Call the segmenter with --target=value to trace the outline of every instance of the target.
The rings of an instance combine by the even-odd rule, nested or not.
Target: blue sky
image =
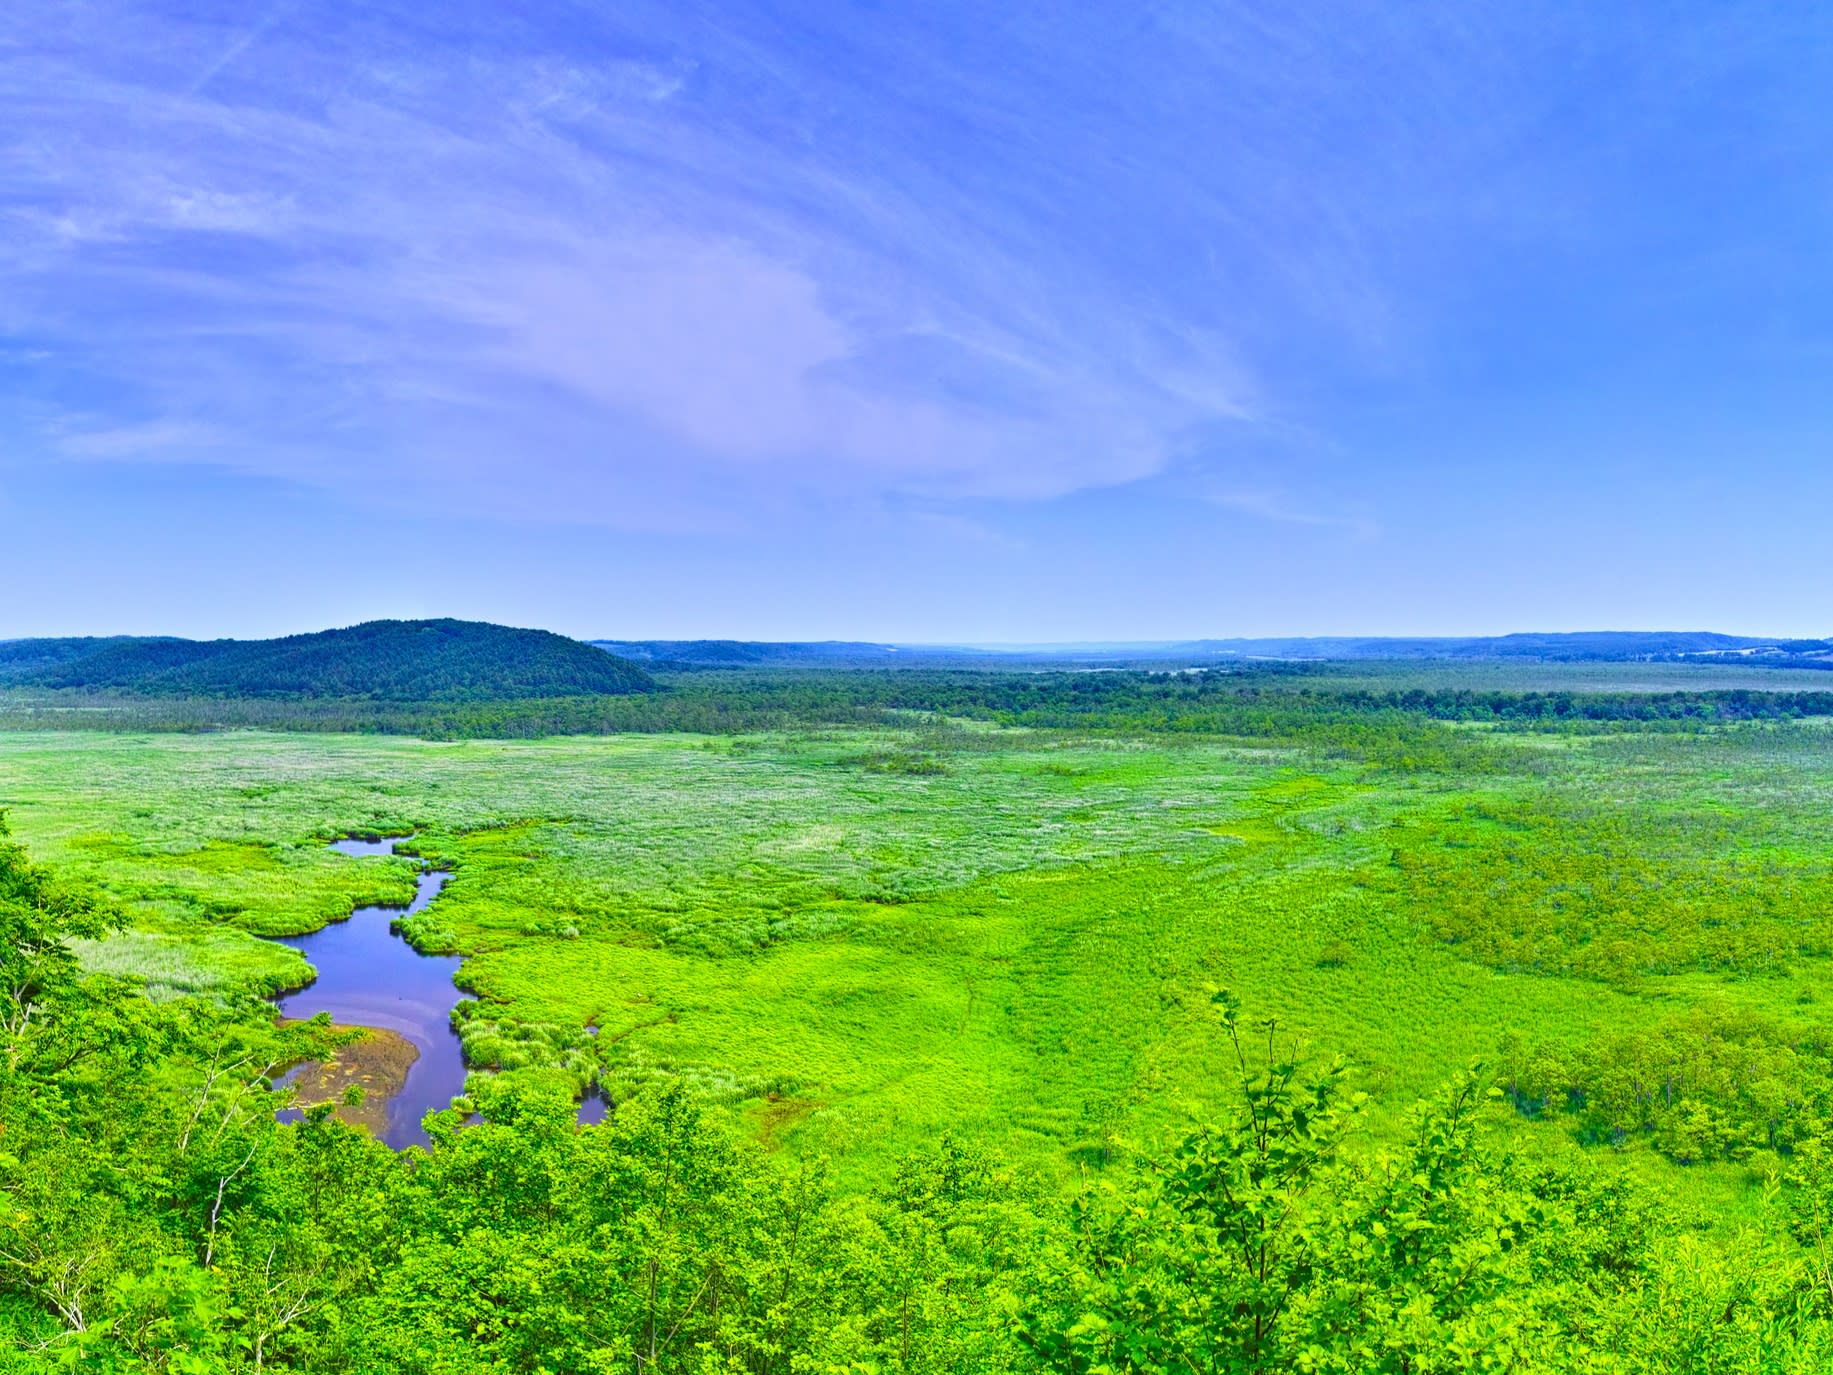
[[[265,635],[389,615],[462,615],[592,635],[1000,641],[1660,627],[1828,635],[1833,424],[1833,11],[1820,4],[872,5],[299,0],[9,0],[0,31],[0,635],[121,632]]]

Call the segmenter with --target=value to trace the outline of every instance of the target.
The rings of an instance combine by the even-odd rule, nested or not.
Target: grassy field
[[[412,928],[417,944],[467,955],[460,981],[478,997],[466,1048],[477,1063],[599,1062],[613,1086],[664,1074],[685,1077],[777,1149],[820,1150],[863,1168],[950,1128],[1066,1172],[1209,1112],[1220,1098],[1226,1070],[1208,999],[1222,985],[1326,1053],[1348,1053],[1374,1100],[1373,1133],[1463,1062],[1513,1046],[1574,1047],[1695,1016],[1759,1015],[1778,1036],[1817,1035],[1833,949],[1833,737],[1815,725],[1760,725],[1688,735],[1498,736],[1497,765],[1469,775],[1379,772],[1295,750],[996,730],[835,731],[728,738],[653,736],[498,742],[238,732],[206,735],[0,734],[0,805],[35,856],[104,886],[133,916],[134,930],[84,950],[91,966],[144,975],[155,993],[298,981],[299,956],[259,937],[312,930],[363,902],[404,901],[413,885],[407,861],[331,855],[323,842],[349,832],[415,833],[412,849],[455,872],[443,896]],[[1683,1170],[1632,1140],[1626,1163],[1714,1207],[1761,1181],[1768,1155]],[[1554,1112],[1507,1128],[1534,1149],[1576,1150],[1573,1125]]]

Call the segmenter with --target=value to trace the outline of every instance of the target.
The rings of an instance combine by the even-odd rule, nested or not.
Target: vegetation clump
[[[1431,936],[1496,966],[1621,982],[1693,971],[1754,975],[1786,972],[1795,960],[1833,955],[1833,862],[1824,854],[1778,848],[1762,814],[1742,819],[1722,807],[1649,811],[1573,798],[1542,798],[1526,803],[1473,802],[1404,833],[1392,856],[1404,892]]]
[[[1804,1142],[1824,1134],[1833,1120],[1833,1029],[1819,1024],[1789,1025],[1751,1013],[1698,1011],[1642,1029],[1605,1033],[1577,1045],[1505,1039],[1502,1067],[1510,1099],[1528,1117],[1553,1116],[1570,1121],[1580,1141],[1621,1146],[1641,1141],[1678,1164],[1747,1160],[1756,1151],[1791,1153]]]

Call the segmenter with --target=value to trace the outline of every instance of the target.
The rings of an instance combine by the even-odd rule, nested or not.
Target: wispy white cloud
[[[96,436],[208,432],[249,467],[307,481],[441,482],[448,500],[483,509],[547,504],[568,519],[667,525],[691,507],[740,516],[805,489],[866,500],[1035,500],[1164,473],[1202,429],[1273,418],[1261,356],[1303,338],[1379,352],[1397,333],[1382,269],[1396,232],[1368,190],[1384,180],[1409,205],[1440,177],[1422,150],[1454,155],[1477,131],[1446,140],[1470,84],[1426,63],[1413,76],[1452,107],[1421,129],[1397,124],[1380,165],[1358,166],[1335,143],[1345,105],[1329,85],[1365,56],[1320,25],[1228,7],[1206,20],[1157,12],[1075,33],[1013,15],[826,16],[819,29],[785,14],[632,3],[606,19],[553,8],[374,6],[343,16],[280,3],[249,22],[242,6],[76,1],[20,0],[0,24],[0,334],[49,353],[77,411],[112,410]],[[1300,520],[1278,501],[1249,493],[1227,503],[1270,520]],[[99,457],[113,441],[52,435],[51,452]],[[1426,33],[1430,55],[1470,51],[1469,34]],[[202,452],[174,442],[136,452]]]
[[[232,37],[220,54],[203,69],[188,88],[188,94],[196,96],[221,72],[230,66],[282,18],[293,6],[284,0],[277,3],[271,4],[255,23]]]
[[[687,52],[607,61],[560,45],[466,42],[404,56],[384,24],[325,43],[277,5],[251,27],[173,24],[153,8],[94,5],[77,43],[34,43],[29,3],[0,51],[0,102],[18,116],[0,148],[15,233],[0,255],[6,333],[73,353],[121,398],[114,434],[159,433],[148,411],[233,436],[247,462],[335,475],[324,449],[361,449],[371,471],[472,433],[495,449],[450,457],[481,489],[526,482],[527,456],[504,446],[567,429],[566,463],[596,468],[564,484],[613,494],[721,477],[741,505],[763,484],[1025,500],[1159,471],[1180,426],[1243,410],[1246,373],[1218,336],[1114,299],[1111,286],[1054,275],[1040,230],[941,182],[948,169],[914,149],[902,168],[819,147],[836,132],[765,93],[723,105],[691,87],[707,66]],[[720,81],[797,82],[809,73],[793,47],[768,55],[707,29]],[[101,454],[107,443],[62,439],[59,452]],[[641,522],[644,512],[611,500],[606,519]],[[208,56],[187,82],[177,49]],[[604,420],[600,451],[588,455],[592,411]]]
[[[1211,486],[1204,494],[1205,499],[1217,506],[1278,524],[1338,530],[1362,540],[1374,539],[1381,533],[1378,523],[1365,514],[1346,515],[1312,508],[1289,491]]]
[[[66,431],[58,437],[58,449],[71,457],[117,461],[148,458],[168,459],[176,455],[187,459],[213,453],[221,445],[221,436],[208,427],[192,423],[168,421],[152,421],[141,424]]]

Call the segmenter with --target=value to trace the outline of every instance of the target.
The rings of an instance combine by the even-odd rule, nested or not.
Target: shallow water
[[[421,911],[432,902],[451,875],[443,871],[423,869],[418,876],[415,896],[408,906],[371,906],[356,908],[349,918],[308,935],[277,939],[301,952],[318,972],[312,984],[276,999],[278,1010],[284,1017],[306,1019],[324,1011],[339,1025],[383,1028],[398,1033],[419,1051],[400,1091],[389,1100],[383,1140],[394,1149],[429,1143],[420,1121],[428,1111],[447,1108],[463,1092],[466,1076],[460,1040],[451,1027],[450,1013],[463,996],[452,981],[463,957],[420,954],[390,927],[395,918]],[[329,849],[353,857],[393,854],[401,838],[374,840],[351,838],[330,842]],[[605,1120],[612,1104],[594,1091],[581,1100],[577,1119],[584,1126]]]
[[[412,836],[370,840],[358,837],[350,837],[329,842],[327,848],[337,853],[352,857],[362,857],[394,854],[396,845]]]
[[[348,919],[306,935],[281,940],[301,952],[318,972],[313,983],[276,1000],[282,1016],[304,1019],[326,1011],[337,1024],[385,1028],[407,1038],[419,1051],[400,1092],[389,1101],[384,1141],[396,1149],[428,1143],[420,1122],[426,1111],[445,1108],[464,1090],[465,1072],[459,1039],[451,1027],[450,1012],[463,995],[452,982],[462,957],[420,954],[390,929],[391,920],[426,908],[450,876],[443,871],[423,870],[418,877],[415,897],[407,907],[371,906],[357,908]],[[396,840],[366,841],[353,839],[334,842],[330,847],[345,855],[362,856],[392,853]]]

